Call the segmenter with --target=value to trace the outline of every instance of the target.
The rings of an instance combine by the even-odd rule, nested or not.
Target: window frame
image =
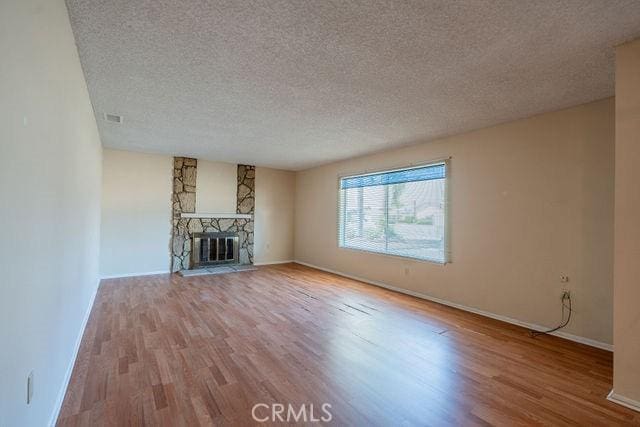
[[[367,253],[396,258],[430,263],[443,266],[452,262],[451,256],[450,235],[450,192],[451,156],[446,158],[431,160],[398,167],[386,168],[375,170],[369,170],[359,173],[351,173],[339,174],[337,178],[337,216],[336,220],[337,224],[337,245],[338,249],[347,250],[362,253]],[[346,204],[342,203],[342,194],[341,181],[344,179],[385,173],[389,173],[434,166],[444,165],[445,174],[444,181],[444,233],[443,237],[444,253],[444,261],[434,259],[415,257],[386,252],[370,250],[348,246],[344,246],[341,236],[344,236],[344,223],[343,218],[346,218],[346,214],[340,210],[346,208]],[[388,216],[388,207],[385,211],[385,215]]]

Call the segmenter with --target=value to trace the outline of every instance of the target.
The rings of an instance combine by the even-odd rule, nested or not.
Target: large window
[[[340,178],[339,223],[339,247],[348,248],[445,263],[448,259],[447,236],[447,162],[423,166]]]

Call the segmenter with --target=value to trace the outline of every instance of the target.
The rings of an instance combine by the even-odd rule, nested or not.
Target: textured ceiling
[[[607,97],[614,94],[614,45],[640,35],[640,0],[436,1],[326,1],[68,0],[71,20],[103,144],[111,148],[192,156],[209,160],[245,163],[295,170],[366,153],[440,137]],[[123,124],[108,123],[101,118],[104,112],[122,114]]]

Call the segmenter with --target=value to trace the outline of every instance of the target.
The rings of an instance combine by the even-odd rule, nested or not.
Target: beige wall
[[[640,410],[640,224],[640,121],[640,39],[616,48],[616,145],[615,190],[615,273],[614,296],[614,391],[618,395],[635,401],[636,408]]]
[[[169,268],[169,245],[171,230],[172,168],[173,160],[170,156],[104,149],[103,163],[100,273],[105,277],[154,272],[167,272]]]
[[[291,172],[267,168],[257,167],[256,172],[255,240],[254,242],[255,264],[289,261],[293,259],[293,237],[295,182],[295,173]]]
[[[604,343],[612,343],[612,269],[614,137],[614,102],[612,98],[565,110],[546,114],[431,142],[323,166],[298,173],[296,187],[295,228],[295,258],[301,261],[526,322],[553,327],[561,320],[561,274],[569,274],[575,309],[574,317],[565,332]],[[451,238],[452,264],[443,265],[337,248],[337,175],[415,164],[451,155]]]
[[[100,211],[101,146],[93,113],[63,0],[0,1],[0,162],[0,222],[2,229],[0,250],[0,426],[45,426],[51,423],[61,403],[85,320],[98,284],[98,266]],[[26,402],[27,377],[32,370],[34,381],[33,401],[29,406]]]
[[[236,198],[237,188],[237,165],[230,163],[205,161],[199,159],[198,163],[196,181],[196,212],[203,213],[235,213],[237,202]]]
[[[104,149],[100,266],[102,277],[116,277],[168,271],[170,259],[172,171],[173,156]],[[286,261],[293,259],[293,220],[295,173],[260,167],[256,169],[256,190],[254,258],[255,263],[266,263]],[[205,198],[203,213],[236,213],[237,165],[198,160],[196,205],[201,197]],[[233,207],[227,206],[215,200],[215,194],[233,194]],[[205,179],[199,178],[203,166]],[[210,179],[216,175],[221,176],[221,180]],[[229,179],[232,170],[233,180]]]

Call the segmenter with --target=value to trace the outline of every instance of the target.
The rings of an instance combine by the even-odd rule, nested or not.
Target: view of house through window
[[[446,163],[440,163],[426,166],[340,178],[339,225],[339,245],[342,247],[389,254],[433,261],[443,263],[447,261],[446,228]]]

